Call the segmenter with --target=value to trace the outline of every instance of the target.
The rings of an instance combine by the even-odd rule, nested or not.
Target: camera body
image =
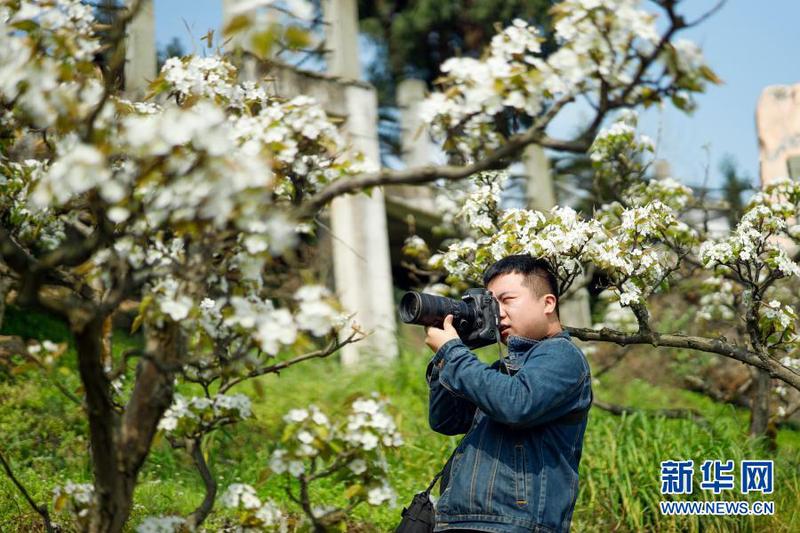
[[[464,344],[472,350],[498,341],[496,333],[499,322],[499,305],[491,292],[481,288],[467,289],[461,300],[411,291],[404,294],[398,308],[401,320],[405,323],[441,328],[445,317],[449,314],[453,315],[453,325]]]

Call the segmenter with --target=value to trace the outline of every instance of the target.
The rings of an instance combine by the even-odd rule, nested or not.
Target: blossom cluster
[[[403,245],[402,252],[404,256],[407,256],[415,259],[426,260],[430,258],[430,250],[426,241],[417,235],[412,235],[407,237]]]
[[[420,112],[423,121],[431,124],[434,136],[445,138],[445,149],[452,148],[466,156],[476,155],[500,145],[502,137],[494,127],[493,116],[509,106],[532,115],[538,114],[543,104],[543,88],[531,70],[540,60],[535,54],[539,54],[541,38],[537,29],[521,19],[516,19],[511,26],[493,38],[486,59],[477,59],[466,57],[450,58],[441,65],[441,71],[448,78],[449,91],[433,93],[422,105]]]
[[[74,483],[69,481],[63,486],[57,486],[53,492],[53,510],[56,512],[66,511],[76,521],[78,525],[84,528],[88,528],[90,513],[95,503],[94,485],[87,483]]]
[[[220,97],[222,102],[238,99],[234,92],[234,87],[237,87],[236,71],[230,63],[216,56],[204,57],[189,56],[184,58],[172,57],[167,59],[162,68],[161,75],[165,81],[169,83],[173,92],[183,98],[191,96],[213,98]],[[266,99],[266,93],[261,89],[258,93],[252,96],[256,99]],[[259,90],[251,84],[248,88]],[[243,88],[242,92],[246,94]]]
[[[485,173],[477,179],[474,187],[466,196],[460,210],[455,214],[455,220],[461,222],[472,231],[485,235],[491,235],[497,228],[497,218],[499,211],[499,196],[507,180],[507,175],[503,173]]]
[[[287,524],[286,517],[277,505],[271,501],[261,501],[253,487],[246,484],[236,483],[228,486],[224,493],[220,496],[220,501],[223,506],[236,512],[239,525],[233,530],[238,532],[255,531],[287,531]]]
[[[790,305],[783,304],[777,300],[769,300],[771,301],[761,303],[759,310],[759,327],[764,341],[774,346],[782,344],[789,345],[797,343],[800,339],[797,334],[797,322],[798,316],[796,310]]]
[[[736,314],[734,285],[730,280],[717,276],[704,279],[701,288],[703,294],[700,299],[697,313],[697,317],[701,320],[708,322],[716,320],[726,321],[730,321],[736,318]]]
[[[594,324],[592,328],[596,329],[609,328],[618,331],[632,333],[638,331],[638,321],[630,308],[621,306],[619,300],[615,298],[611,292],[606,290],[599,295],[600,299],[605,305],[601,321]]]
[[[34,356],[39,357],[42,363],[49,366],[53,364],[67,349],[67,343],[58,343],[48,340],[40,341],[35,341],[29,342],[27,349],[28,353]]]
[[[248,306],[234,304],[229,294],[255,304],[269,300],[262,290],[265,263],[297,246],[299,228],[289,203],[332,181],[368,169],[360,155],[352,153],[335,125],[312,99],[301,95],[288,101],[269,94],[264,84],[237,81],[237,70],[228,60],[213,56],[169,59],[152,86],[153,99],[145,104],[105,94],[100,71],[90,66],[97,49],[91,8],[76,0],[45,0],[0,3],[0,54],[10,54],[3,63],[0,96],[21,105],[13,115],[4,114],[3,127],[17,129],[19,139],[29,139],[29,127],[54,126],[31,160],[0,162],[0,182],[4,189],[0,205],[16,240],[35,254],[56,248],[77,231],[88,237],[97,226],[113,232],[112,242],[93,256],[85,276],[101,293],[118,284],[114,273],[135,272],[135,284],[144,287],[141,319],[159,326],[167,319],[192,329],[191,321],[198,319],[204,332],[223,329],[245,335],[255,333],[255,341],[270,355],[295,340],[300,330],[321,337],[342,320],[330,295],[310,288],[296,297],[297,312],[281,323],[287,312],[264,303],[260,319],[274,312],[277,324],[267,320],[243,329],[237,312]],[[32,105],[60,104],[56,114],[25,107],[30,92]],[[213,309],[200,309],[199,301],[214,300]]]
[[[47,251],[55,249],[64,241],[66,237],[64,220],[55,215],[51,208],[38,206],[28,200],[30,191],[41,178],[46,168],[46,164],[36,159],[27,159],[21,162],[9,161],[0,161],[0,189],[3,193],[0,197],[0,210],[6,213],[9,221],[15,228],[16,238],[21,245]]]
[[[449,274],[448,283],[463,280],[479,281],[484,270],[494,262],[508,255],[526,253],[548,260],[555,269],[557,277],[565,289],[578,275],[583,274],[583,264],[590,263],[605,272],[610,281],[610,289],[623,306],[642,301],[653,291],[676,265],[678,259],[671,247],[662,243],[668,243],[677,247],[691,247],[698,239],[697,233],[681,220],[672,206],[642,195],[629,197],[633,205],[625,207],[616,202],[602,207],[594,220],[586,220],[570,207],[554,207],[548,213],[524,209],[508,209],[500,214],[497,229],[488,235],[466,238],[450,245],[443,255],[430,257],[431,266],[441,265]],[[670,181],[664,185],[655,180],[654,187],[666,191],[685,192]]]
[[[92,61],[101,44],[93,30],[94,19],[91,7],[78,0],[23,0],[19,2],[0,2],[0,95],[5,102],[12,102],[23,120],[38,128],[54,126],[60,121],[79,120],[87,116],[99,102],[103,91],[101,82],[92,75],[86,76],[84,72],[94,72]]]
[[[227,395],[219,394],[210,398],[204,397],[193,397],[187,398],[179,394],[175,394],[172,405],[167,409],[159,423],[158,428],[171,434],[185,436],[192,435],[206,431],[218,425],[248,418],[252,415],[251,403],[248,397],[242,394]]]
[[[186,530],[186,520],[178,516],[165,516],[161,517],[146,517],[136,528],[136,533],[178,533]]]
[[[601,130],[596,137],[590,148],[589,153],[596,174],[595,181],[606,184],[614,184],[621,189],[626,188],[636,179],[640,181],[647,166],[646,156],[656,151],[654,143],[648,136],[637,134],[636,127],[638,118],[635,112],[626,110],[608,127]]]
[[[369,398],[358,398],[351,403],[351,411],[345,420],[335,425],[317,406],[312,405],[305,409],[292,409],[284,417],[286,428],[283,440],[284,446],[273,450],[268,467],[276,474],[285,474],[297,478],[314,474],[317,468],[325,469],[319,462],[323,461],[330,468],[334,465],[332,474],[345,478],[353,489],[347,492],[351,497],[375,505],[394,500],[394,493],[386,478],[388,468],[382,450],[401,446],[403,441],[389,412],[387,402],[374,395]]]
[[[403,440],[397,431],[393,418],[389,415],[386,402],[375,398],[359,399],[352,403],[352,412],[347,419],[346,433],[343,439],[353,446],[360,447],[367,452],[373,450],[380,444],[386,447],[397,447],[403,444]]]
[[[708,269],[718,265],[728,267],[739,273],[742,278],[756,283],[759,279],[750,279],[750,271],[739,269],[740,265],[749,263],[757,267],[766,267],[773,271],[778,271],[784,276],[800,276],[800,266],[788,256],[786,249],[775,237],[787,228],[785,219],[775,213],[768,205],[756,203],[749,207],[730,236],[721,239],[705,241],[700,247],[700,259]]]
[[[572,208],[556,206],[547,214],[534,210],[508,209],[502,214],[497,231],[492,234],[451,244],[442,257],[442,264],[453,278],[479,280],[483,271],[492,263],[508,255],[526,253],[549,260],[557,269],[557,276],[562,279],[567,279],[575,276],[582,272],[580,259],[588,244],[601,229],[597,222],[583,220]]]
[[[278,308],[269,300],[252,297],[247,298],[236,296],[231,297],[229,301],[230,305],[223,311],[225,325],[235,327],[243,332],[247,331],[252,332],[252,337],[262,351],[269,355],[276,355],[282,345],[290,345],[296,341],[299,331],[306,331],[315,336],[324,336],[333,330],[341,328],[346,322],[346,316],[338,311],[329,290],[321,285],[307,285],[298,289],[294,294],[294,299],[297,304],[297,310],[294,315],[288,308]]]
[[[445,150],[457,152],[467,159],[477,158],[502,144],[504,139],[495,126],[495,119],[506,110],[533,117],[539,116],[557,101],[570,99],[582,94],[599,99],[595,94],[602,87],[606,97],[617,96],[631,102],[660,100],[663,96],[658,90],[628,89],[636,80],[636,75],[644,59],[655,53],[661,38],[656,28],[656,15],[640,8],[640,0],[566,0],[555,5],[553,9],[556,50],[545,56],[541,48],[542,37],[536,28],[519,19],[493,38],[482,58],[451,58],[440,66],[445,80],[442,92],[434,92],[421,108],[421,119],[430,125],[432,134],[443,140]],[[684,108],[691,108],[691,93],[702,91],[706,81],[719,82],[707,66],[698,47],[686,40],[665,46],[659,59],[666,67],[664,76],[681,89],[674,101]]]

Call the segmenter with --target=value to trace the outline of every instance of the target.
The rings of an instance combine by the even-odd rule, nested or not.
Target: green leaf
[[[224,28],[223,33],[225,37],[229,37],[235,34],[240,32],[245,29],[249,28],[252,24],[252,19],[246,15],[241,14],[232,18]]]
[[[141,325],[143,321],[143,314],[139,313],[135,318],[131,326],[130,333],[132,334],[136,333],[141,326]]]
[[[253,53],[261,59],[265,59],[269,57],[271,51],[274,43],[278,40],[275,24],[265,31],[259,32],[253,35],[250,41]]]
[[[355,484],[347,488],[344,493],[345,498],[351,499],[358,494],[363,490],[363,486],[359,484]]]
[[[710,82],[718,85],[723,83],[722,79],[718,77],[718,75],[709,67],[705,65],[700,67],[699,72],[702,77]]]
[[[308,47],[312,42],[310,33],[304,29],[298,26],[293,25],[286,28],[284,35],[284,39],[287,46],[291,49],[300,49]]]

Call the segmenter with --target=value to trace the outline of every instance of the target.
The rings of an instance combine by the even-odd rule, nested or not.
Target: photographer
[[[429,420],[432,429],[447,436],[469,432],[459,446],[442,480],[443,491],[436,507],[436,531],[566,532],[569,528],[578,490],[578,470],[588,410],[592,401],[590,369],[583,353],[571,342],[569,333],[562,329],[559,316],[557,282],[547,262],[527,255],[514,255],[496,262],[484,273],[484,285],[499,301],[499,328],[501,341],[509,347],[505,363],[483,364],[461,341],[448,314],[442,329],[428,326],[426,343],[435,353],[426,373],[430,388]]]

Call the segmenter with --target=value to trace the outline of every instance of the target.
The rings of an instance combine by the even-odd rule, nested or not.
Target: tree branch
[[[508,164],[508,159],[530,144],[538,143],[545,147],[557,149],[571,148],[582,152],[589,146],[581,141],[560,141],[547,137],[544,132],[547,126],[563,107],[574,99],[572,95],[556,102],[526,131],[512,136],[507,143],[491,152],[484,158],[471,164],[462,166],[446,165],[429,165],[401,170],[384,169],[374,173],[364,174],[351,179],[334,181],[310,198],[302,209],[304,216],[312,216],[336,197],[374,186],[406,184],[420,184],[442,179],[453,181],[461,180],[481,171],[505,168]]]
[[[337,340],[332,341],[326,348],[301,355],[289,360],[280,362],[270,366],[258,368],[253,370],[247,374],[233,379],[220,386],[219,393],[225,393],[236,385],[246,380],[266,374],[278,372],[293,365],[310,359],[326,357],[334,353],[344,346],[357,341],[358,332],[354,332],[346,339],[340,342]]]
[[[138,13],[144,4],[144,0],[135,0],[128,10],[120,9],[124,14],[115,20],[111,34],[108,39],[107,44],[113,50],[108,66],[108,73],[104,80],[104,90],[99,101],[92,111],[87,120],[85,132],[83,136],[83,141],[88,142],[92,140],[96,120],[114,89],[114,74],[120,70],[124,65],[125,61],[125,47],[120,45],[125,37],[125,33],[128,25]]]
[[[53,533],[59,530],[54,527],[50,519],[49,513],[46,505],[37,505],[28,492],[14,474],[10,466],[4,457],[2,451],[0,451],[0,461],[7,475],[23,496],[33,510],[37,512],[42,518],[45,528],[48,533]]]
[[[192,513],[187,519],[187,525],[190,530],[194,530],[204,522],[213,507],[217,490],[217,483],[209,469],[202,451],[201,444],[201,438],[191,440],[187,444],[187,448],[200,475],[203,480],[206,491],[204,499],[201,503]]]
[[[705,425],[709,422],[697,411],[693,409],[662,409],[650,410],[633,407],[617,405],[605,402],[595,399],[592,406],[599,408],[612,414],[618,416],[636,414],[642,414],[650,416],[661,416],[671,419],[686,419],[701,423]]]
[[[640,332],[629,334],[607,328],[596,330],[583,328],[565,327],[571,335],[583,341],[589,341],[612,342],[622,346],[634,344],[646,344],[658,347],[666,347],[690,349],[710,353],[716,353],[767,371],[771,377],[779,379],[799,390],[800,390],[800,374],[770,358],[764,358],[744,347],[729,343],[724,337],[716,339],[678,334],[662,334],[655,332]]]

